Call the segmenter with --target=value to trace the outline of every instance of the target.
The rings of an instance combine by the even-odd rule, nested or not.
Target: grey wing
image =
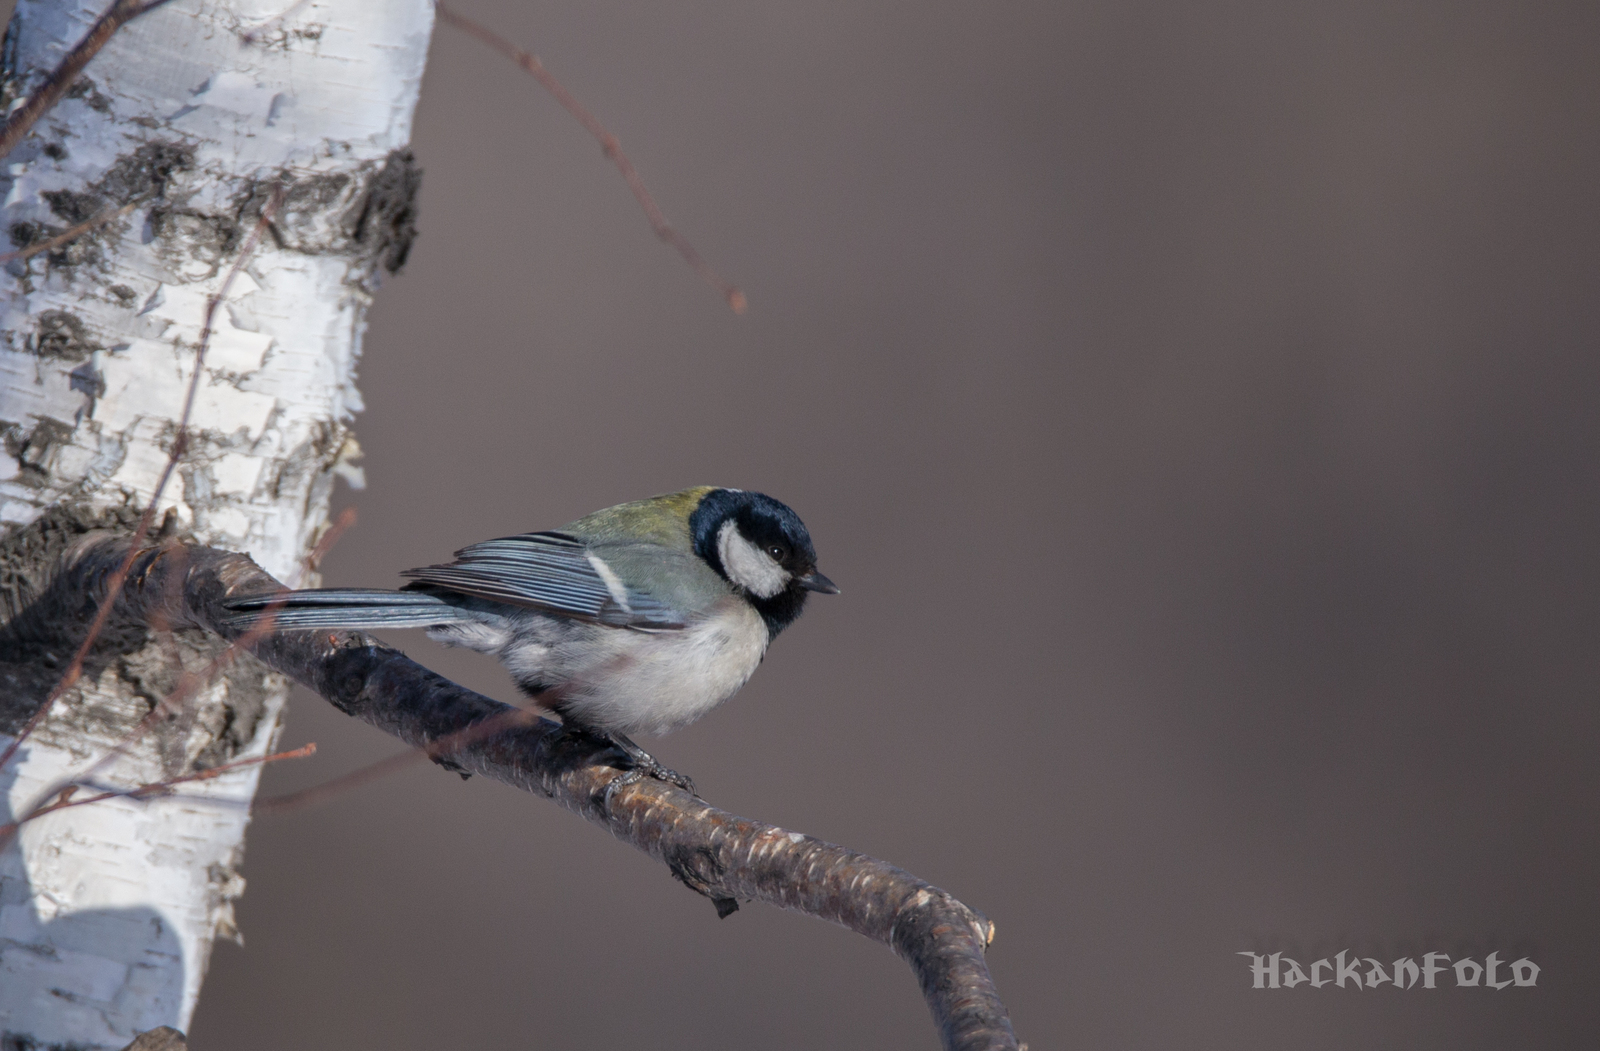
[[[414,581],[407,588],[439,589],[543,611],[603,625],[648,630],[680,629],[686,626],[686,616],[647,594],[625,587],[610,568],[575,538],[556,532],[535,532],[474,544],[457,552],[453,563],[408,570],[401,575]]]

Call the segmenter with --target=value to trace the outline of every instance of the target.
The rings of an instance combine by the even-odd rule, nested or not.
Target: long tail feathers
[[[226,605],[231,612],[230,623],[239,629],[250,630],[264,617],[273,617],[273,630],[374,629],[421,627],[474,620],[473,613],[422,592],[373,589],[314,589],[243,597],[229,600]]]

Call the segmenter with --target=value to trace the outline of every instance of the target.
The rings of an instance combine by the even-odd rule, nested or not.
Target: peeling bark
[[[82,638],[93,608],[40,601],[64,550],[98,530],[124,533],[150,500],[178,433],[208,298],[218,289],[277,186],[284,202],[215,319],[179,471],[161,501],[165,536],[247,551],[280,577],[292,577],[322,530],[335,477],[358,478],[350,423],[361,402],[353,381],[368,304],[380,277],[403,263],[413,236],[418,171],[407,144],[433,16],[430,0],[326,0],[292,7],[277,0],[175,0],[125,25],[10,153],[0,181],[0,235],[37,253],[5,262],[0,287],[0,734],[14,734],[51,688]],[[235,872],[258,772],[253,766],[203,784],[204,801],[162,805],[160,816],[132,800],[88,807],[29,824],[0,858],[0,1043],[121,1049],[140,1030],[188,1026],[215,935],[235,936],[231,906],[244,884]],[[0,775],[0,823],[113,746],[168,693],[183,668],[211,659],[222,644],[209,632],[123,624],[95,645],[80,685],[68,693]],[[103,772],[117,784],[145,783],[267,751],[278,729],[287,681],[257,668],[235,667]],[[0,101],[18,111],[101,15],[108,0],[20,0],[0,54]],[[102,215],[110,218],[56,244],[62,233]]]

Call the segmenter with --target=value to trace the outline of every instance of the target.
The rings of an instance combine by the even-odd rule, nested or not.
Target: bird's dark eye
[[[774,545],[767,548],[767,553],[776,561],[780,563],[784,561],[787,555],[787,550],[783,547],[779,545]]]

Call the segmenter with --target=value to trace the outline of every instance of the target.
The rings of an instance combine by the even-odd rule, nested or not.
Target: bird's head
[[[816,569],[817,557],[808,531],[793,509],[762,493],[733,489],[714,489],[704,496],[689,518],[695,553],[745,596],[765,619],[773,636],[800,615],[807,593],[837,594],[840,590]]]

